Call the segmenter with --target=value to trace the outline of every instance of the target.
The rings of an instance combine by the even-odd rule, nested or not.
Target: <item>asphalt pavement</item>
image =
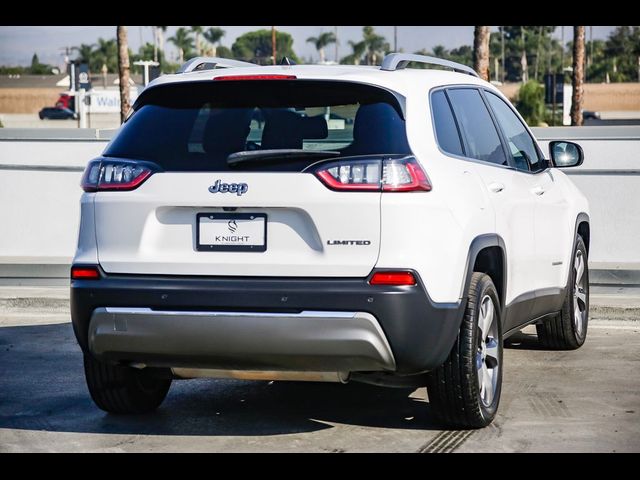
[[[127,416],[107,415],[92,404],[84,382],[81,354],[73,336],[67,309],[67,288],[0,287],[0,452],[164,452],[169,451],[254,452],[640,452],[640,336],[640,312],[636,289],[595,293],[587,343],[577,351],[560,352],[541,350],[531,327],[509,341],[506,349],[503,393],[499,413],[493,425],[481,430],[447,430],[432,419],[425,389],[389,389],[353,383],[348,385],[293,382],[253,382],[226,380],[175,381],[164,404],[154,414]]]

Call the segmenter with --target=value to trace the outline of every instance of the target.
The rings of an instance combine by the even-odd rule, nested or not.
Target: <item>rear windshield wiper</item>
[[[338,156],[342,154],[337,151],[326,151],[295,149],[271,149],[267,150],[257,150],[236,152],[227,157],[227,163],[231,166],[256,161],[273,161],[290,160],[295,161],[303,158],[318,157],[322,158]]]

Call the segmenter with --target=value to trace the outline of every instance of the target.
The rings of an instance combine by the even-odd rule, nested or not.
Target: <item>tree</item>
[[[175,45],[179,52],[179,61],[181,64],[184,63],[185,58],[192,57],[192,49],[194,48],[193,39],[187,29],[180,27],[176,31],[175,35],[167,39]]]
[[[199,57],[202,53],[202,51],[200,43],[200,34],[203,33],[203,27],[201,26],[191,26],[191,30],[195,35],[195,45],[196,53]]]
[[[247,61],[251,61],[263,65],[268,65],[272,64],[272,45],[271,36],[272,34],[270,30],[260,30],[248,32],[238,37],[232,46],[233,57]],[[278,57],[281,58],[286,56],[295,63],[299,62],[298,58],[293,50],[293,39],[291,35],[277,30],[276,35],[276,46]]]
[[[574,26],[573,45],[573,61],[572,84],[572,101],[570,114],[571,116],[571,124],[574,126],[583,126],[583,116],[582,112],[583,100],[584,67],[585,59],[585,26]]]
[[[473,58],[474,69],[482,79],[489,82],[489,52],[490,30],[490,26],[474,26],[474,33]]]
[[[129,53],[128,48],[127,31],[125,26],[117,26],[118,65],[119,75],[119,84],[121,108],[120,110],[121,122],[124,122],[130,108],[130,84],[129,86],[130,76]]]
[[[359,42],[355,42],[351,41],[348,42],[352,49],[352,53],[342,58],[340,62],[341,64],[345,64],[360,65],[362,57],[366,50],[367,46],[364,40]]]
[[[611,76],[613,81],[640,81],[638,77],[638,59],[640,56],[640,27],[636,26],[619,26],[610,34],[605,46],[605,54],[610,60]]]
[[[216,47],[216,56],[223,58],[232,58],[234,57],[233,53],[231,49],[225,46],[221,45],[220,45]]]
[[[343,58],[340,63],[345,64],[352,64],[359,65],[363,60],[368,65],[376,65],[383,55],[391,49],[384,36],[376,34],[372,26],[363,26],[363,40],[359,42],[348,41],[352,49],[352,53]]]
[[[433,56],[440,58],[447,59],[449,56],[448,50],[442,45],[437,45],[433,47]]]
[[[336,42],[336,38],[334,32],[323,32],[317,37],[311,37],[307,38],[306,42],[313,43],[315,47],[319,54],[320,59],[320,63],[324,63],[326,58],[325,53],[325,47],[331,44]]]
[[[118,46],[115,39],[106,40],[102,38],[99,38],[97,47],[95,52],[93,53],[91,61],[89,62],[90,70],[94,72],[101,71],[103,65],[107,65],[108,72],[113,73],[118,72]]]
[[[149,60],[154,58],[154,55],[156,55],[154,61],[158,61],[162,69],[166,64],[163,53],[157,49],[155,45],[147,42],[140,47],[137,54],[130,54],[130,58],[134,63],[139,60]],[[136,73],[141,73],[143,67],[134,65],[132,65],[132,71]]]
[[[52,66],[50,65],[40,63],[38,56],[35,52],[32,57],[31,66],[30,64],[29,73],[35,75],[46,75],[52,73]]]
[[[70,50],[78,52],[78,56],[76,57],[76,61],[83,63],[91,64],[95,52],[94,50],[96,46],[95,44],[85,44],[83,43],[79,46],[75,46]]]
[[[543,121],[545,112],[544,93],[544,87],[539,83],[534,80],[530,80],[522,85],[518,93],[518,98],[516,104],[517,109],[529,125],[534,126],[540,125]]]
[[[560,71],[560,57],[554,54],[560,47],[559,42],[551,37],[556,27],[552,26],[500,26],[504,36],[504,45],[505,55],[504,76],[506,81],[521,81],[524,76],[535,77],[535,66],[538,65],[538,73],[541,65],[547,65],[547,71]],[[491,40],[491,54],[496,58],[498,54],[502,57],[502,47],[500,33],[491,36],[496,38]]]
[[[384,36],[376,34],[372,26],[363,26],[363,35],[366,48],[366,54],[365,58],[367,65],[376,65],[379,57],[381,59],[385,52],[389,51],[391,49]]]
[[[212,56],[217,56],[217,50],[220,45],[220,41],[226,32],[220,28],[216,27],[211,27],[206,31],[204,32],[204,36],[207,41],[212,45]]]

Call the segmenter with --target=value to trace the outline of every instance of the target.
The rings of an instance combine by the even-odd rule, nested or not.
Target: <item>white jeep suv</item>
[[[175,378],[209,377],[269,380],[357,381],[386,386],[427,386],[431,413],[444,424],[482,428],[494,419],[501,394],[503,339],[534,322],[546,348],[576,349],[585,341],[588,317],[589,210],[585,198],[559,168],[582,163],[581,147],[569,142],[552,142],[547,161],[525,123],[501,93],[465,66],[429,57],[391,53],[380,66],[261,66],[213,58],[197,58],[184,65],[179,73],[154,80],[137,98],[131,115],[101,156],[88,164],[82,181],[81,218],[78,246],[71,271],[71,302],[74,331],[82,349],[88,389],[97,406],[112,413],[137,413],[157,409]],[[455,70],[404,68],[413,61]]]

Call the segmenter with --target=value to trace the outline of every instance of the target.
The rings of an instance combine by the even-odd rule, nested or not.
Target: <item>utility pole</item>
[[[564,55],[565,43],[564,26],[561,26],[561,60],[561,64],[560,73],[564,73]]]
[[[334,44],[335,50],[335,59],[334,59],[336,63],[339,63],[339,51],[338,30],[338,26],[334,26],[335,46]]]
[[[158,28],[157,26],[153,26],[153,34],[154,42],[153,40],[154,50],[154,59],[153,57],[154,62],[158,62]]]
[[[589,39],[590,49],[588,61],[588,66],[592,66],[591,65],[593,61],[593,26],[590,26],[590,32]]]
[[[394,26],[394,52],[396,52],[398,51],[397,44],[397,31],[398,27],[396,26]]]
[[[540,26],[539,28],[537,44],[536,58],[535,62],[534,75],[534,79],[538,82],[539,63],[541,47],[542,37],[544,27]]]
[[[500,25],[499,30],[500,28],[501,40],[501,68],[502,70],[501,75],[501,79],[502,83],[504,83],[506,78],[505,63],[505,48],[504,27]]]
[[[276,65],[276,57],[277,53],[276,46],[276,30],[275,26],[272,26],[272,49],[273,65]]]
[[[523,84],[527,82],[529,78],[528,75],[528,66],[526,53],[525,32],[525,28],[523,25],[521,28],[522,54],[521,60],[522,78],[522,82]]]

